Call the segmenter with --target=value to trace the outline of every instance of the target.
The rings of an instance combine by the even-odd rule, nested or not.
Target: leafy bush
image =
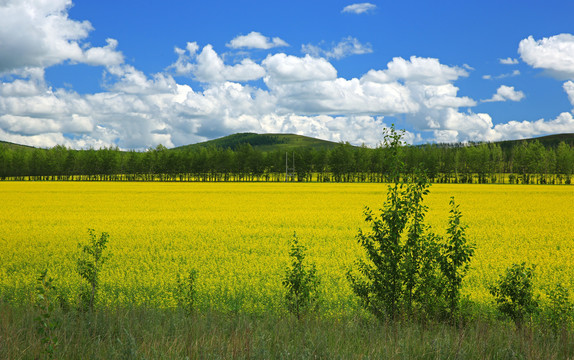
[[[77,271],[80,276],[88,282],[88,287],[83,290],[80,295],[80,305],[82,310],[88,310],[93,311],[99,283],[99,277],[103,264],[107,258],[104,254],[109,238],[109,234],[103,231],[99,237],[97,237],[93,229],[88,229],[89,237],[88,243],[83,245],[79,244],[81,251],[80,257],[77,261]]]
[[[534,294],[533,280],[535,267],[529,267],[524,263],[511,265],[494,285],[490,286],[489,291],[495,298],[498,310],[512,319],[518,328],[522,326],[527,317],[538,311],[539,304],[538,299]]]
[[[285,295],[286,306],[289,311],[299,319],[310,310],[317,300],[317,291],[320,281],[314,264],[305,264],[305,256],[306,247],[299,243],[296,234],[294,234],[291,241],[291,246],[289,254],[291,261],[291,266],[287,268],[283,284],[287,291]]]
[[[393,157],[390,161],[393,167],[392,184],[388,186],[387,198],[381,210],[380,216],[376,217],[369,208],[365,208],[365,219],[372,229],[366,234],[360,229],[357,238],[359,243],[365,250],[367,259],[359,259],[356,263],[358,275],[351,269],[347,273],[353,292],[360,298],[365,308],[381,320],[389,319],[393,320],[402,315],[412,316],[416,312],[425,317],[438,317],[448,310],[452,319],[459,308],[460,289],[474,251],[472,246],[467,243],[465,227],[460,224],[461,213],[451,197],[451,214],[447,231],[448,237],[445,241],[432,232],[430,226],[425,224],[425,218],[428,208],[423,202],[424,196],[428,195],[430,183],[426,175],[415,170],[413,177],[407,183],[401,176],[403,165],[399,157],[402,143],[401,134],[392,127],[385,135],[385,143]]]
[[[59,341],[55,333],[60,326],[60,322],[57,318],[55,312],[57,308],[57,299],[56,288],[53,282],[53,278],[48,276],[48,270],[44,269],[37,278],[36,295],[36,301],[35,306],[39,315],[35,318],[38,333],[41,337],[42,348],[42,352],[45,357],[50,359],[54,358],[56,349],[59,345]]]
[[[196,285],[197,275],[197,270],[191,269],[186,277],[178,276],[177,281],[176,291],[175,295],[178,306],[184,310],[187,315],[191,315],[195,309],[197,293]]]
[[[471,259],[474,254],[474,245],[469,243],[466,238],[466,226],[461,224],[461,219],[462,215],[459,209],[459,205],[455,203],[454,197],[451,197],[450,204],[451,207],[447,232],[447,240],[442,249],[439,259],[441,271],[445,278],[446,282],[446,299],[450,317],[453,319],[460,306],[460,291],[463,279],[469,268]]]
[[[572,314],[574,307],[570,300],[568,289],[564,287],[560,284],[556,284],[555,286],[546,290],[549,301],[549,303],[544,312],[545,319],[548,323],[550,329],[555,333],[557,333],[561,330],[568,330],[570,327],[572,319]]]

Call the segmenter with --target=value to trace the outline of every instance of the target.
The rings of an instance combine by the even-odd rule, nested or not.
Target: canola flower
[[[110,233],[108,251],[111,256],[102,269],[99,305],[175,307],[174,293],[178,274],[184,274],[192,268],[197,270],[198,305],[200,309],[245,312],[281,311],[284,291],[281,283],[288,260],[289,241],[294,231],[308,250],[308,259],[316,264],[321,281],[321,309],[327,316],[360,309],[345,277],[345,272],[363,252],[355,239],[359,228],[367,229],[363,217],[364,205],[376,210],[382,206],[387,188],[385,184],[253,183],[130,183],[6,182],[0,188],[3,205],[0,209],[0,299],[11,302],[31,302],[36,277],[42,269],[49,268],[57,287],[73,302],[82,282],[75,270],[79,242],[86,242],[88,228]],[[574,292],[574,188],[569,186],[467,185],[438,185],[433,185],[425,202],[430,208],[427,221],[436,233],[444,234],[447,223],[450,196],[454,195],[463,215],[463,222],[468,225],[467,236],[478,246],[462,290],[472,300],[485,303],[491,301],[487,288],[511,263],[524,261],[537,265],[537,284],[542,287],[560,283]]]

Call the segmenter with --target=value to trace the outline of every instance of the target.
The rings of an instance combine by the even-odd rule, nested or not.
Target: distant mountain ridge
[[[176,151],[196,150],[202,148],[216,148],[237,150],[240,146],[248,144],[256,150],[267,152],[278,150],[287,150],[305,147],[316,149],[332,149],[340,143],[294,134],[260,134],[246,132],[248,133],[238,133],[207,141],[194,144],[185,145],[169,149]],[[545,147],[556,147],[560,142],[564,142],[574,148],[574,133],[564,133],[532,138],[516,140],[506,140],[493,143],[499,144],[504,149],[511,148],[518,144],[537,140]],[[4,141],[0,141],[0,144],[13,149],[26,149],[33,150],[35,147]],[[447,146],[450,144],[437,144],[440,146]],[[483,142],[475,142],[478,144]]]

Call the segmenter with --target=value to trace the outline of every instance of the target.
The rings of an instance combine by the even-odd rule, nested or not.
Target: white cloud
[[[497,90],[496,94],[494,94],[492,98],[485,100],[481,100],[484,102],[498,102],[510,100],[516,102],[522,100],[525,96],[522,91],[517,91],[512,87],[501,85]]]
[[[563,84],[563,88],[567,94],[570,102],[574,107],[574,82],[572,81],[568,81]]]
[[[375,9],[376,9],[376,5],[375,5],[371,3],[354,3],[356,4],[349,5],[344,7],[342,11],[344,13],[348,13],[361,14],[366,13]]]
[[[482,78],[486,80],[501,79],[505,78],[518,76],[521,74],[519,70],[513,70],[512,72],[508,73],[501,74],[496,76],[488,75],[483,75]]]
[[[436,58],[424,58],[413,56],[408,60],[397,57],[387,64],[387,70],[370,70],[367,74],[363,76],[363,79],[371,81],[385,83],[400,80],[407,82],[413,82],[436,85],[446,84],[455,81],[460,77],[465,77],[469,75],[464,69],[457,67],[452,67],[441,64]]]
[[[525,39],[520,42],[518,51],[523,61],[535,68],[540,68],[545,70],[550,74],[560,79],[574,79],[574,36],[570,34],[560,34],[548,38],[544,38],[540,40],[536,40],[531,36]]]
[[[198,55],[197,53],[199,46],[195,42],[187,44],[187,51],[176,47],[175,51],[178,55],[178,60],[167,68],[175,70],[176,75],[192,75],[198,80],[205,83],[232,81],[245,82],[262,78],[265,74],[265,69],[260,65],[248,58],[243,59],[239,64],[233,65],[225,65],[223,59],[218,55],[210,44],[206,45]]]
[[[356,55],[372,53],[373,51],[370,43],[364,44],[360,43],[356,38],[350,36],[345,38],[344,38],[330,49],[326,50],[318,46],[307,44],[302,45],[302,51],[305,53],[315,57],[320,57],[340,59],[352,55]]]
[[[185,50],[177,47],[174,48],[175,53],[179,56],[176,62],[168,67],[168,69],[174,69],[176,75],[187,75],[191,74],[194,69],[194,65],[190,62],[194,59],[199,48],[198,44],[195,42],[188,42]]]
[[[263,49],[268,49],[276,47],[282,47],[289,46],[288,43],[278,37],[275,37],[271,39],[265,36],[258,32],[253,31],[246,35],[242,35],[238,36],[229,42],[226,46],[232,48],[236,49],[240,48]]]
[[[0,139],[37,146],[52,146],[58,144],[75,147],[117,145],[125,149],[142,149],[162,143],[168,147],[202,141],[236,132],[289,132],[331,140],[376,145],[380,140],[384,116],[400,115],[416,133],[408,133],[409,141],[420,140],[422,134],[437,141],[496,140],[513,137],[513,131],[520,136],[572,129],[572,116],[565,113],[555,120],[530,122],[511,122],[494,126],[490,115],[470,111],[477,101],[458,94],[457,80],[469,75],[464,68],[442,64],[438,59],[414,57],[407,59],[395,58],[382,69],[369,71],[361,77],[348,79],[338,77],[336,68],[326,59],[307,55],[300,57],[281,53],[270,55],[260,62],[247,58],[233,65],[227,65],[210,44],[200,49],[197,43],[189,42],[184,49],[175,48],[178,60],[163,73],[149,75],[128,64],[110,65],[106,67],[104,92],[84,95],[50,87],[45,81],[43,68],[30,68],[13,73],[9,81],[0,81]],[[202,82],[202,90],[195,90],[189,85],[179,84],[170,74],[194,76]],[[521,93],[513,88],[501,86],[496,95],[508,100],[519,100]],[[260,88],[241,83],[262,77],[266,86]],[[571,100],[574,93],[574,83],[567,81],[563,86]]]
[[[12,72],[29,67],[46,67],[67,61],[83,63],[94,65],[116,65],[123,62],[123,55],[116,50],[117,42],[112,39],[107,39],[107,45],[103,47],[90,47],[82,42],[93,28],[89,22],[70,20],[67,13],[72,4],[71,0],[53,0],[49,1],[37,0],[29,0],[27,1],[0,1],[0,42],[2,49],[0,53],[0,73]]]
[[[261,63],[267,70],[266,82],[271,83],[284,83],[312,81],[335,80],[337,76],[337,71],[329,62],[322,58],[315,58],[308,55],[302,58],[282,53],[270,55]]]
[[[259,65],[254,62],[250,59],[244,59],[241,63],[231,66],[225,65],[223,61],[213,49],[211,45],[207,45],[197,57],[197,65],[194,70],[194,74],[199,81],[206,82],[243,81],[247,81],[259,79],[265,75],[265,70]]]
[[[442,115],[444,118],[442,126],[438,129],[433,130],[433,136],[432,140],[441,143],[449,143],[461,141],[476,141],[489,140],[493,135],[494,137],[492,128],[493,124],[490,115],[483,113],[472,113],[474,112],[460,113],[453,109],[446,109]]]
[[[555,119],[547,121],[543,119],[531,122],[527,121],[517,122],[519,121],[512,121],[502,124],[497,124],[493,129],[494,135],[490,140],[494,141],[508,139],[521,139],[550,134],[567,133],[574,133],[574,119],[571,113],[563,112]]]
[[[393,59],[384,70],[370,72],[361,78],[346,79],[337,77],[337,71],[325,58],[299,57],[283,54],[268,55],[259,65],[248,58],[234,66],[225,65],[209,44],[200,51],[196,43],[188,43],[186,50],[175,49],[180,58],[171,68],[188,71],[203,82],[204,91],[195,91],[188,85],[179,84],[167,72],[149,76],[130,65],[108,66],[105,78],[106,91],[94,94],[81,95],[71,91],[51,90],[43,79],[43,71],[22,72],[19,78],[11,82],[0,83],[0,127],[3,138],[32,145],[45,141],[44,146],[52,146],[54,141],[73,147],[117,144],[122,148],[142,149],[162,143],[167,146],[181,145],[242,131],[269,132],[292,132],[337,141],[342,140],[377,145],[383,127],[382,116],[404,114],[417,130],[445,130],[455,122],[458,107],[472,107],[477,103],[470,98],[457,96],[458,88],[451,83],[466,74],[465,70],[440,64],[437,59],[413,58],[407,60],[400,58]],[[236,82],[254,75],[250,69],[244,77],[241,71],[251,66],[256,70],[261,69],[267,89],[246,86]],[[460,132],[461,137],[471,134],[480,123],[475,120],[468,129]],[[464,115],[461,121],[475,118],[470,115]],[[409,139],[413,140],[417,137],[412,133]]]
[[[95,47],[89,48],[83,53],[83,57],[77,61],[91,65],[98,65],[107,66],[118,65],[124,62],[123,55],[119,52],[115,51],[118,44],[117,40],[113,39],[107,39],[106,41],[108,45],[104,47]]]
[[[426,108],[433,109],[468,107],[472,107],[476,105],[477,102],[467,97],[457,97],[458,88],[449,83],[449,84],[438,85],[418,84],[409,84],[408,87],[410,89],[418,103],[423,104]]]
[[[349,115],[374,115],[378,114],[391,115],[415,112],[419,109],[419,105],[412,99],[409,89],[401,84],[395,83],[390,84],[364,83],[357,79],[346,80],[339,78],[334,80],[320,81],[315,81],[304,83],[292,83],[268,84],[272,92],[277,98],[277,104],[280,110],[285,113],[293,111],[299,114],[324,114],[344,116]]]
[[[509,58],[503,59],[499,59],[499,62],[502,64],[509,65],[513,65],[518,64],[518,59],[507,57]]]

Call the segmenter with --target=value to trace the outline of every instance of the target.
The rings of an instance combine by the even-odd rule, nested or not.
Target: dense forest
[[[168,149],[161,145],[143,152],[131,151],[121,151],[117,148],[74,150],[59,145],[48,150],[0,143],[0,180],[29,180],[132,181],[305,181],[332,182],[383,182],[389,180],[389,157],[386,148],[355,147],[347,143],[340,143],[333,147],[320,148],[304,147],[266,151],[257,150],[250,143],[239,143],[232,147],[195,147]],[[550,145],[534,140],[517,142],[511,146],[499,143],[405,146],[401,148],[400,156],[405,165],[405,177],[419,168],[424,169],[432,182],[443,183],[513,183],[536,184],[570,184],[574,166],[574,146],[567,142]]]

